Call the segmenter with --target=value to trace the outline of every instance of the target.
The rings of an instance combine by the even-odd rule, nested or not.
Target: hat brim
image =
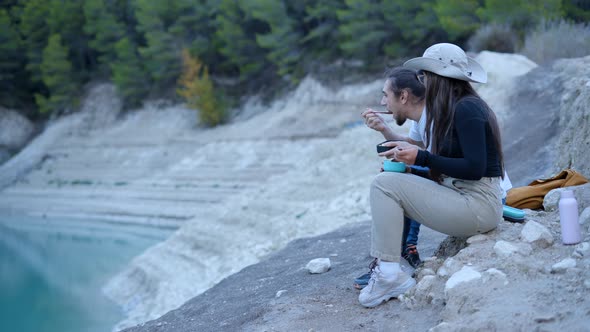
[[[454,66],[450,66],[439,60],[425,57],[419,57],[408,60],[402,66],[418,70],[424,70],[432,72],[441,76],[477,83],[487,83],[487,73],[479,63],[468,56],[468,64],[466,72],[465,72]]]

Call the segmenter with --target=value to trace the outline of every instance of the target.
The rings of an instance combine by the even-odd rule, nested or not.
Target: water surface
[[[110,331],[115,324],[125,317],[120,308],[104,296],[101,289],[106,282],[119,271],[134,257],[150,246],[162,240],[169,235],[172,230],[161,229],[93,220],[52,219],[17,216],[0,216],[0,330],[4,331],[37,332],[41,331],[52,332],[86,331],[91,332]]]

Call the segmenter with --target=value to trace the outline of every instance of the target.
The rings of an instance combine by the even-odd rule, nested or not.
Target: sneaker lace
[[[377,261],[375,258],[375,263],[372,269],[371,270],[371,275],[368,283],[366,287],[370,289],[372,291],[373,288],[376,282],[378,271],[377,272],[378,266]]]
[[[378,259],[376,258],[374,258],[372,262],[369,265],[370,272],[374,272],[373,271],[378,265]]]

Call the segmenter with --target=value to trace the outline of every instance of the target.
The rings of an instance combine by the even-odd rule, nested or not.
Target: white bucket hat
[[[426,49],[422,57],[414,58],[405,62],[403,66],[418,70],[424,70],[432,72],[441,76],[477,83],[487,83],[487,73],[479,63],[473,59],[467,56],[465,52],[461,48],[456,45],[448,43],[440,43],[431,46]]]

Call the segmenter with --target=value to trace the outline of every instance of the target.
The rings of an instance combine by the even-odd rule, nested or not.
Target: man
[[[408,136],[397,134],[389,127],[379,113],[371,109],[367,109],[362,115],[368,127],[381,133],[386,140],[394,140],[403,141],[424,148],[426,139],[425,128],[426,117],[424,112],[425,104],[425,87],[418,79],[415,71],[406,68],[396,67],[389,71],[382,91],[383,95],[381,103],[400,127],[408,120],[413,122]],[[404,232],[402,239],[402,257],[407,260],[410,265],[415,268],[422,264],[417,248],[417,244],[420,224],[414,220],[405,217]],[[367,284],[370,277],[370,272],[356,279],[354,285],[357,289],[361,289]],[[427,177],[428,169],[416,166],[411,166],[410,172]]]
[[[371,109],[366,110],[362,115],[368,127],[380,132],[388,140],[400,140],[424,148],[426,139],[425,128],[426,118],[424,110],[425,106],[425,87],[418,79],[415,71],[399,67],[391,70],[382,90],[383,94],[381,105],[385,106],[387,111],[392,114],[394,119],[399,127],[410,119],[412,125],[408,137],[396,133],[388,126],[380,115]],[[421,225],[417,222],[406,217],[402,247],[402,255],[414,269],[422,263],[417,248],[418,235]],[[412,165],[411,169],[416,172],[420,172],[425,176],[427,169]]]

